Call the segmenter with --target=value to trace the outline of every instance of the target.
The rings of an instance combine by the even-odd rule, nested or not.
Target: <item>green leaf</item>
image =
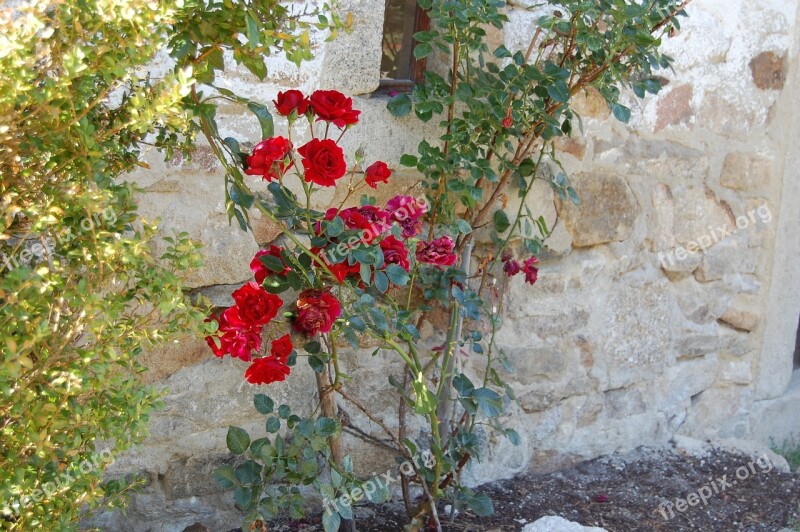
[[[499,234],[505,232],[509,228],[511,224],[506,213],[502,209],[495,212],[493,219],[495,231]]]
[[[253,102],[248,103],[248,108],[257,118],[260,124],[262,131],[262,139],[267,139],[274,136],[274,125],[272,116],[267,107]]]
[[[266,431],[269,433],[274,433],[280,431],[281,423],[279,418],[275,416],[270,416],[266,421]]]
[[[456,221],[459,232],[463,234],[468,234],[472,232],[472,228],[470,224],[465,220],[461,219],[458,219],[457,222]]]
[[[405,269],[400,266],[396,264],[389,264],[386,268],[386,274],[388,278],[394,285],[399,286],[405,286],[409,282],[410,278],[409,274]]]
[[[503,402],[501,396],[492,390],[484,387],[475,390],[471,395],[473,397],[478,401],[478,405],[483,414],[490,418],[499,416],[503,410]]]
[[[231,187],[230,192],[230,197],[233,202],[237,205],[239,205],[245,208],[249,208],[252,207],[254,201],[254,197],[243,189],[238,183],[234,182]]]
[[[252,491],[246,487],[241,486],[236,488],[234,492],[234,499],[237,505],[246,510],[249,508],[252,502]]]
[[[547,91],[549,96],[554,100],[561,103],[566,103],[570,97],[569,90],[565,82],[559,80],[547,86]]]
[[[253,460],[248,460],[237,467],[235,471],[236,479],[243,485],[250,486],[261,482],[262,466]]]
[[[363,484],[372,483],[373,489],[368,491],[364,488],[366,499],[375,504],[380,504],[386,502],[391,498],[391,494],[389,490],[388,485],[384,483],[380,477],[375,477]]]
[[[363,319],[359,316],[351,316],[348,320],[349,326],[356,330],[360,332],[364,332],[366,328],[366,325]]]
[[[471,395],[475,388],[472,382],[467,376],[463,374],[458,374],[453,379],[453,384],[454,388],[458,391],[460,395],[466,397]]]
[[[336,216],[330,221],[329,221],[326,227],[326,234],[330,237],[337,237],[343,232],[345,227],[344,222],[341,217]]]
[[[376,271],[374,275],[374,284],[376,288],[379,292],[383,293],[387,292],[389,285],[389,281],[387,276],[384,272],[380,271]]]
[[[339,527],[341,523],[341,519],[338,512],[326,510],[322,517],[322,521],[325,532],[338,532]]]
[[[621,104],[615,103],[610,104],[612,112],[616,119],[624,123],[628,123],[631,117],[631,110],[625,106]]]
[[[311,354],[317,354],[321,352],[321,346],[320,342],[316,341],[310,341],[303,346],[303,349],[307,352]]]
[[[247,30],[248,44],[251,49],[257,48],[259,44],[259,26],[257,21],[257,17],[253,13],[251,9],[246,12],[246,22]]]
[[[414,49],[413,53],[415,58],[419,60],[425,57],[431,53],[433,49],[431,43],[418,43]]]
[[[492,501],[486,494],[482,494],[475,493],[470,496],[465,498],[465,502],[478,516],[489,516],[494,513]]]
[[[236,479],[234,471],[231,466],[226,465],[216,468],[213,473],[213,477],[217,484],[224,489],[228,489],[232,488],[235,484]]]
[[[261,414],[268,414],[272,413],[274,407],[274,403],[271,398],[264,394],[255,394],[254,399],[254,404],[257,411]]]
[[[291,410],[289,406],[285,404],[283,404],[279,406],[278,411],[278,415],[283,419],[287,419],[289,418],[291,414]]]
[[[325,369],[325,364],[318,356],[312,355],[308,357],[308,361],[309,365],[315,373],[322,373]]]
[[[226,439],[228,449],[233,453],[237,455],[243,454],[248,448],[250,444],[250,438],[247,432],[243,429],[233,426],[229,426]]]
[[[512,56],[511,52],[503,45],[499,46],[494,52],[494,56],[498,58],[507,58]]]
[[[436,410],[436,398],[427,387],[424,381],[424,375],[421,371],[415,380],[412,384],[416,397],[414,407],[416,412],[422,415],[430,414]]]
[[[315,425],[317,434],[321,436],[326,438],[331,436],[337,431],[338,427],[336,421],[330,418],[324,417],[319,417],[316,421]]]
[[[521,443],[521,439],[519,435],[515,430],[511,429],[506,429],[504,432],[505,434],[513,445],[517,446]]]
[[[392,115],[396,117],[402,117],[408,115],[412,109],[412,100],[408,94],[399,94],[392,97],[387,103],[387,109],[390,113]],[[401,157],[401,164],[403,164]]]
[[[411,167],[416,167],[418,163],[418,160],[416,156],[409,154],[403,154],[400,159],[400,164],[404,166]]]
[[[271,255],[263,255],[259,257],[259,261],[270,270],[275,273],[283,273],[286,267],[281,259],[278,258]]]

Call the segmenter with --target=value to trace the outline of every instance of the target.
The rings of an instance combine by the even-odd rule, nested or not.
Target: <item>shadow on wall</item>
[[[799,317],[798,329],[797,333],[796,344],[794,354],[794,369],[800,369],[800,319]]]

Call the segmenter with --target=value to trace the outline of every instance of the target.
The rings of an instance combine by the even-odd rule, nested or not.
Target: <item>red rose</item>
[[[516,260],[511,259],[506,261],[503,267],[504,272],[509,276],[513,276],[519,273],[522,269],[520,263]]]
[[[409,271],[410,267],[408,256],[408,251],[402,241],[398,239],[393,235],[390,235],[380,242],[380,247],[383,252],[385,265],[396,264],[403,268],[404,270]]]
[[[264,180],[271,181],[274,179],[278,179],[294,164],[290,161],[286,162],[292,147],[291,141],[283,137],[274,137],[272,138],[263,140],[254,147],[252,155],[248,156],[246,160],[246,168],[245,173],[249,175],[260,175]]]
[[[261,326],[252,327],[240,318],[238,308],[234,306],[227,309],[219,317],[215,316],[209,319],[216,320],[220,326],[216,336],[219,341],[219,347],[217,346],[213,336],[205,337],[215,356],[222,357],[227,354],[245,361],[250,361],[252,351],[258,351],[261,347]]]
[[[302,162],[305,172],[305,180],[324,186],[335,186],[335,181],[345,175],[347,169],[342,150],[333,140],[327,139],[323,140],[313,139],[298,149],[298,153],[303,157]]]
[[[294,322],[294,326],[295,330],[308,336],[312,336],[320,332],[325,333],[329,332],[334,322],[341,314],[341,307],[339,301],[330,293],[317,290],[306,290],[300,294],[297,302],[298,314]]]
[[[501,124],[503,128],[508,128],[512,127],[513,123],[512,110],[509,106],[509,108],[507,108],[506,114]]]
[[[387,183],[391,175],[391,171],[385,163],[381,161],[377,161],[367,168],[365,174],[365,181],[371,188],[377,189],[377,182]]]
[[[288,117],[293,111],[296,111],[298,115],[303,115],[306,113],[309,103],[308,101],[301,91],[297,90],[290,90],[283,92],[279,92],[276,100],[273,101],[277,111],[280,115]]]
[[[452,239],[448,236],[444,236],[431,242],[421,241],[419,242],[416,253],[417,260],[423,263],[432,264],[440,266],[452,266],[457,261],[457,256],[453,253],[454,243]]]
[[[538,278],[538,268],[535,267],[534,264],[538,263],[538,259],[534,255],[524,261],[522,270],[525,274],[525,282],[526,282],[532,285],[535,284]]]
[[[271,342],[271,355],[275,357],[282,362],[285,363],[294,348],[289,333]]]
[[[252,326],[263,325],[267,324],[275,317],[283,302],[278,296],[269,293],[255,282],[248,282],[240,288],[232,293],[233,298],[238,308],[238,314],[243,322]]]
[[[268,356],[256,359],[246,371],[245,376],[246,380],[253,384],[269,384],[275,382],[284,381],[286,377],[290,374],[291,369],[283,362],[272,356]]]
[[[309,103],[312,109],[317,116],[319,120],[333,122],[336,126],[340,128],[357,123],[360,111],[352,109],[352,99],[347,97],[340,92],[333,90],[317,90],[310,96]]]
[[[352,207],[339,211],[334,208],[328,209],[325,215],[325,220],[331,220],[338,215],[343,221],[347,229],[362,231],[361,240],[368,244],[386,231],[391,228],[389,213],[372,205],[366,205],[359,207]]]
[[[386,211],[390,214],[392,221],[396,221],[403,229],[402,234],[403,238],[410,238],[419,234],[422,230],[422,217],[427,211],[427,204],[411,196],[398,195],[390,199],[386,205]]]
[[[285,276],[290,272],[290,268],[284,264],[284,268],[283,272],[276,272],[266,267],[259,257],[267,255],[277,258],[283,262],[283,259],[281,255],[282,248],[281,248],[272,244],[268,250],[261,250],[256,253],[250,264],[250,268],[254,273],[255,280],[259,285],[262,284],[265,278],[270,275],[278,275]]]

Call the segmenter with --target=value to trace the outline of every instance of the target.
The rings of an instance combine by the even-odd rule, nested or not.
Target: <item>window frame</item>
[[[413,51],[417,44],[413,37],[414,33],[430,30],[430,19],[427,11],[416,4],[414,27],[412,33],[409,37],[412,48],[411,57],[410,72],[411,78],[380,78],[379,82],[379,86],[376,92],[380,94],[393,93],[410,93],[416,85],[424,80],[424,76],[426,69],[426,58],[418,59],[414,56]]]

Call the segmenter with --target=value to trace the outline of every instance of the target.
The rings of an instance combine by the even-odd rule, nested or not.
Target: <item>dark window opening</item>
[[[429,21],[426,12],[417,6],[416,0],[385,0],[385,7],[381,67],[381,88],[387,90],[409,90],[424,77],[425,59],[415,60],[413,53],[414,43],[413,34],[420,31],[426,31],[429,27]]]

